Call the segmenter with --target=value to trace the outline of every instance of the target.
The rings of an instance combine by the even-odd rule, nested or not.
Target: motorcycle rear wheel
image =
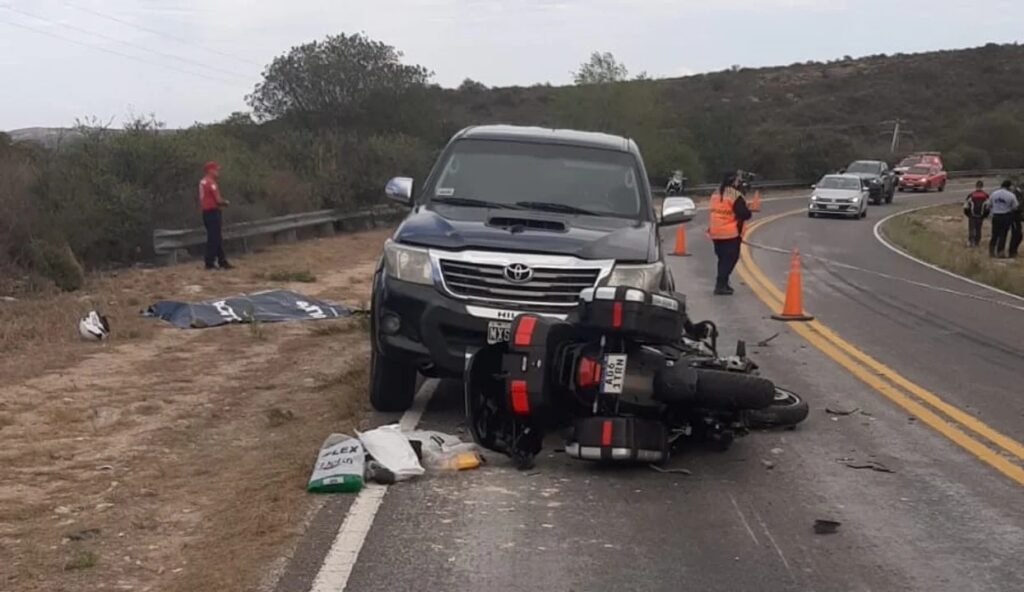
[[[772,404],[764,409],[750,410],[745,413],[748,426],[765,428],[772,427],[792,427],[804,421],[809,416],[809,404],[794,392],[775,386],[775,397]]]

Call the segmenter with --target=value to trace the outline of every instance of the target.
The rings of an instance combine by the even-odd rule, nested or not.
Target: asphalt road
[[[692,317],[716,320],[723,332],[723,345],[744,337],[750,344],[780,333],[768,346],[750,348],[768,377],[803,394],[813,406],[810,418],[795,431],[761,431],[739,441],[726,453],[694,448],[675,457],[670,466],[689,469],[692,475],[658,473],[646,468],[608,469],[564,458],[553,440],[533,471],[519,473],[497,454],[480,470],[426,478],[389,487],[359,553],[345,590],[526,590],[1012,590],[1024,588],[1024,488],[882,395],[788,326],[769,319],[769,308],[737,277],[735,297],[712,297],[714,259],[700,218],[688,226],[692,257],[671,259],[679,290],[687,293]],[[914,381],[1012,438],[1024,435],[1024,313],[810,261],[804,279],[806,307],[835,332]],[[864,222],[784,217],[759,228],[755,242],[816,255],[965,292],[972,287],[904,259],[876,243],[871,227],[880,217],[916,203],[945,199],[937,194],[909,198],[900,194],[895,205],[872,207]],[[279,591],[308,591],[352,498],[330,497],[281,579]],[[419,427],[460,432],[463,403],[458,385],[440,384]],[[754,250],[754,261],[782,289],[789,258],[772,252]],[[811,528],[816,518],[842,522],[836,534],[816,535]],[[761,218],[803,205],[801,201],[766,202]],[[879,461],[892,472],[852,469],[840,460]],[[845,416],[830,415],[825,408],[861,411]]]

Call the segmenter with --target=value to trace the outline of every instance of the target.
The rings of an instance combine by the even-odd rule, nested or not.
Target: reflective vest
[[[726,240],[740,237],[739,225],[734,212],[735,192],[727,189],[724,196],[714,193],[711,198],[709,208],[709,226],[707,232],[708,237],[714,240]]]

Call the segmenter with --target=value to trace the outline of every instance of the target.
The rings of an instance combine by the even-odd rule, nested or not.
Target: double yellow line
[[[844,340],[820,321],[790,324],[793,330],[855,376],[896,404],[955,443],[1018,483],[1024,486],[1024,445],[994,429],[933,393],[914,383]],[[764,274],[754,261],[748,248],[741,253],[740,275],[759,299],[775,312],[782,309],[784,295]],[[801,209],[767,217],[751,225],[745,234],[748,239],[762,226],[783,217],[806,211]]]

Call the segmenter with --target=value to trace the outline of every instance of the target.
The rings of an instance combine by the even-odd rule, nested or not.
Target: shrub
[[[66,292],[76,291],[84,285],[85,279],[84,270],[67,243],[55,244],[41,240],[33,240],[30,244],[30,249],[32,254],[33,266],[38,273],[54,282],[57,287]]]

